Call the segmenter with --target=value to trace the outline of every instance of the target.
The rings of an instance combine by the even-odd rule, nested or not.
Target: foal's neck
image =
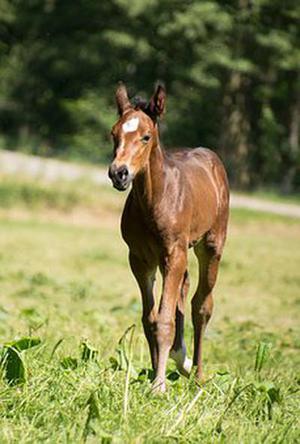
[[[164,188],[164,154],[159,142],[158,134],[155,138],[147,163],[142,171],[138,175],[135,180],[133,185],[134,191],[142,210],[147,213],[152,212],[157,202],[161,199]]]

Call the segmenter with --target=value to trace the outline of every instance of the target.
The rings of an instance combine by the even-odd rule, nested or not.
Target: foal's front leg
[[[155,302],[153,294],[153,287],[155,279],[156,267],[145,264],[145,262],[140,260],[138,257],[130,252],[129,257],[130,266],[138,284],[142,295],[143,310],[142,321],[145,335],[147,339],[150,351],[153,370],[156,371],[157,367],[157,347],[156,338],[154,333],[156,317],[156,313]]]
[[[183,283],[184,275],[187,265],[187,253],[186,249],[180,246],[175,246],[170,254],[167,255],[162,265],[163,275],[163,290],[156,325],[156,334],[158,350],[158,364],[156,376],[153,385],[153,390],[159,392],[165,392],[165,375],[168,356],[174,342],[175,334],[175,315],[177,303],[180,297],[180,291]]]

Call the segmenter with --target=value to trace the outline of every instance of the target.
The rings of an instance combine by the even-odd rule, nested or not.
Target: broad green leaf
[[[26,375],[25,366],[20,352],[12,347],[7,347],[5,350],[4,356],[2,360],[1,365],[4,369],[5,378],[7,379],[8,383],[12,385],[24,383],[26,379]]]
[[[1,360],[1,365],[4,370],[5,377],[10,384],[17,384],[25,382],[26,378],[26,371],[24,362],[22,356],[22,351],[23,351],[38,345],[41,343],[41,339],[37,337],[22,337],[22,338],[11,341],[4,344],[3,349],[3,356]]]
[[[268,399],[270,403],[279,402],[280,400],[280,389],[273,382],[269,381],[263,381],[265,382],[258,383],[254,385],[257,390],[261,392],[266,394]]]
[[[13,348],[19,351],[27,350],[28,349],[36,346],[40,344],[42,340],[38,337],[23,337],[21,338],[4,344],[4,346],[9,348]]]

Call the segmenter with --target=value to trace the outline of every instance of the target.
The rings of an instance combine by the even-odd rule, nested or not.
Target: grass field
[[[232,211],[228,238],[215,295],[215,311],[205,339],[205,364],[206,382],[199,387],[193,380],[179,377],[171,360],[168,369],[168,386],[166,395],[156,396],[150,393],[149,356],[140,321],[141,313],[140,298],[127,264],[127,251],[119,233],[119,215],[125,195],[109,189],[92,187],[87,184],[58,184],[46,185],[2,178],[0,185],[0,342],[2,346],[2,363],[0,379],[0,443],[143,443],[200,443],[295,443],[300,441],[299,421],[300,357],[299,313],[300,303],[300,233],[299,220],[239,210]],[[7,350],[11,350],[11,341],[27,336],[38,337],[41,344],[18,353],[18,362],[25,366],[24,382],[18,384],[8,370]],[[187,310],[186,335],[188,348],[191,355],[192,334],[189,304]],[[192,255],[190,261],[192,288],[196,283],[196,266]],[[133,323],[137,326],[126,332]]]

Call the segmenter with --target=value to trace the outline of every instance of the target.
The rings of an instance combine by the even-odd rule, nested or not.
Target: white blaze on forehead
[[[138,127],[139,123],[139,118],[133,118],[125,122],[122,126],[122,128],[125,133],[132,132],[136,131]]]

